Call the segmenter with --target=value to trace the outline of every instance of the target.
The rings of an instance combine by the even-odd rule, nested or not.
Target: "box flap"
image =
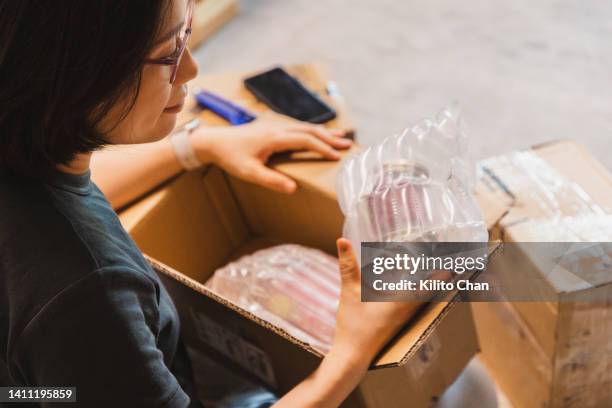
[[[270,330],[296,344],[317,356],[321,356],[321,353],[316,350],[306,343],[293,336],[283,329],[276,326],[268,322],[220,295],[210,290],[204,285],[180,272],[145,254],[146,259],[156,271],[182,283],[186,286],[203,295],[210,298],[254,322]]]
[[[397,366],[405,364],[414,354],[419,347],[435,329],[441,320],[451,310],[454,305],[452,302],[439,302],[426,305],[411,321],[403,331],[389,344],[375,360],[372,365],[372,368],[381,368],[389,366]]]
[[[399,366],[388,366],[383,369],[370,370],[367,374],[359,388],[367,407],[404,408],[408,400],[411,407],[429,407],[460,374],[469,361],[474,357],[479,350],[470,305],[466,303],[454,303],[432,333],[420,344],[417,351],[407,364]]]
[[[372,367],[379,368],[390,366],[401,366],[406,364],[414,355],[414,354],[436,329],[438,325],[442,322],[445,316],[457,305],[459,293],[455,291],[446,296],[445,301],[427,303],[406,326],[406,328],[387,345],[375,360]],[[501,247],[500,243],[492,242],[487,249],[489,261],[499,253],[498,251]],[[459,325],[458,330],[465,330],[461,326],[469,323],[464,321],[455,323]],[[474,279],[477,275],[473,275],[469,279]]]

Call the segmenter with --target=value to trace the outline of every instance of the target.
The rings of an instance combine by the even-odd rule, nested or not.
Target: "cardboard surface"
[[[504,155],[481,162],[482,172],[476,192],[484,213],[499,211],[498,206],[505,200],[511,207],[500,222],[505,238],[517,242],[541,241],[541,233],[536,229],[530,229],[530,222],[536,220],[548,220],[565,217],[575,217],[593,214],[612,214],[612,175],[586,151],[584,147],[571,140],[561,140],[533,147],[522,154],[523,159],[533,155],[543,163],[530,160],[521,160],[520,153],[516,155]],[[509,160],[516,160],[517,166]],[[498,168],[490,169],[497,164]]]
[[[612,406],[612,339],[612,274],[599,276],[596,286],[585,289],[584,283],[572,276],[556,275],[547,278],[530,259],[529,246],[523,245],[524,251],[511,256],[499,257],[490,265],[490,269],[518,285],[523,284],[513,271],[520,269],[524,275],[541,276],[539,289],[548,292],[548,297],[557,301],[474,304],[473,308],[484,360],[490,367],[503,389],[517,407],[543,406],[548,407],[566,406],[587,407]],[[534,185],[516,183],[510,170],[504,176],[484,174],[480,184],[487,183],[487,188],[480,188],[493,203],[492,195],[505,195],[512,203],[511,207],[498,223],[497,232],[505,242],[527,242],[551,239],[551,231],[559,230],[559,240],[567,236],[561,234],[569,223],[584,217],[594,229],[599,228],[598,216],[612,213],[612,175],[581,146],[571,141],[564,140],[533,147],[532,152],[554,171],[547,176],[553,183]],[[603,301],[580,301],[590,294]],[[550,192],[549,196],[533,193],[540,190]],[[511,190],[510,185],[523,187]]]
[[[212,353],[229,360],[236,370],[281,392],[287,391],[314,369],[322,356],[317,350],[205,289],[203,284],[217,268],[245,253],[280,242],[295,242],[315,247],[334,253],[334,244],[342,229],[342,216],[334,197],[323,189],[316,189],[316,182],[302,183],[298,177],[298,191],[292,195],[279,194],[230,178],[216,167],[184,174],[153,195],[149,204],[141,203],[122,216],[130,233],[161,275],[178,308],[183,324],[183,336],[190,347],[206,348]],[[427,400],[440,393],[459,373],[464,365],[478,350],[474,326],[467,305],[449,302],[430,304],[391,345],[387,347],[373,364],[372,369],[388,370],[394,367],[405,367],[394,372],[399,382],[408,381],[415,372],[435,372],[426,388],[419,379],[420,398]],[[351,398],[369,406],[385,398],[381,391],[367,387],[377,381],[364,383]],[[227,350],[206,336],[206,332],[220,332],[239,345]],[[258,362],[254,365],[242,363],[246,355]],[[431,355],[423,362],[423,353]],[[438,333],[441,329],[454,335]],[[337,166],[329,161],[327,166]],[[372,374],[379,379],[381,374]]]
[[[217,31],[233,17],[238,11],[238,4],[237,0],[199,0],[196,2],[192,24],[192,33],[189,42],[190,49],[195,48]]]
[[[482,350],[480,357],[501,388],[511,401],[515,408],[523,408],[546,407],[550,400],[552,375],[552,361],[546,355],[529,329],[511,305],[507,303],[481,303],[477,302],[472,304],[480,345]]]
[[[462,340],[453,344],[449,339],[460,338],[473,333],[465,324],[473,320],[471,314],[469,303],[455,303],[446,312],[450,315],[441,317],[441,321],[432,334],[427,337],[419,347],[415,357],[409,362],[402,366],[370,371],[364,380],[360,391],[363,399],[369,406],[392,407],[429,407],[433,404],[432,396],[439,396],[455,379],[454,372],[460,372],[469,360],[468,356],[478,353],[477,338],[467,341]],[[431,364],[434,360],[441,363]],[[411,330],[417,330],[412,325]]]
[[[244,254],[278,243],[293,242],[321,249],[335,256],[335,241],[342,233],[343,216],[336,201],[335,182],[338,163],[323,161],[304,153],[295,153],[287,157],[276,157],[271,166],[297,180],[298,189],[294,195],[275,193],[228,176],[216,167],[209,167],[181,175],[121,214],[122,222],[161,276],[176,304],[182,319],[183,336],[188,347],[218,357],[234,370],[281,393],[288,391],[316,367],[322,356],[317,350],[206,289],[203,284],[216,269]],[[426,406],[452,382],[479,348],[469,305],[450,302],[428,304],[378,356],[363,382],[343,405],[353,407],[404,407],[409,401],[412,406]],[[290,119],[270,112],[242,88],[241,79],[248,74],[229,74],[200,78],[199,85],[244,105],[262,118],[285,121]],[[321,65],[289,67],[289,71],[322,96],[328,79]],[[187,106],[179,122],[198,115],[206,126],[224,125],[223,121],[215,115]],[[352,130],[344,105],[335,100],[327,100],[338,111],[338,118],[325,125]],[[394,392],[387,393],[389,384],[396,384]]]

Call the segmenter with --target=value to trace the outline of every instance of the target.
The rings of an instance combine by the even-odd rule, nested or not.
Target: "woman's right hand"
[[[332,352],[340,352],[348,358],[354,359],[355,363],[368,366],[379,351],[415,313],[423,302],[361,302],[361,275],[358,263],[350,241],[341,237],[337,242],[341,279],[341,292]]]
[[[343,238],[337,240],[337,246],[340,264],[341,284],[341,291],[336,328],[333,345],[317,369],[307,378],[282,397],[274,406],[278,408],[303,407],[330,408],[339,406],[342,402],[359,383],[365,374],[372,360],[379,351],[419,308],[422,303],[416,302],[361,302],[360,270],[350,242]]]

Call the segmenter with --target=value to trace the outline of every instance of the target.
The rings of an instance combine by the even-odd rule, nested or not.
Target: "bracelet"
[[[190,139],[190,135],[195,128],[199,125],[199,121],[197,122],[191,121],[184,126],[181,130],[170,135],[169,139],[174,149],[175,154],[178,161],[185,170],[192,170],[201,167],[202,164],[196,155]]]

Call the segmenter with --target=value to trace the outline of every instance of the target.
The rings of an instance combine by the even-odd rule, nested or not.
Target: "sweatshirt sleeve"
[[[104,268],[88,274],[55,296],[29,323],[20,336],[11,360],[12,370],[29,386],[75,386],[78,405],[88,406],[175,407],[187,407],[190,400],[164,362],[164,356],[157,346],[157,338],[159,334],[159,289],[154,280],[140,272],[124,268]]]

